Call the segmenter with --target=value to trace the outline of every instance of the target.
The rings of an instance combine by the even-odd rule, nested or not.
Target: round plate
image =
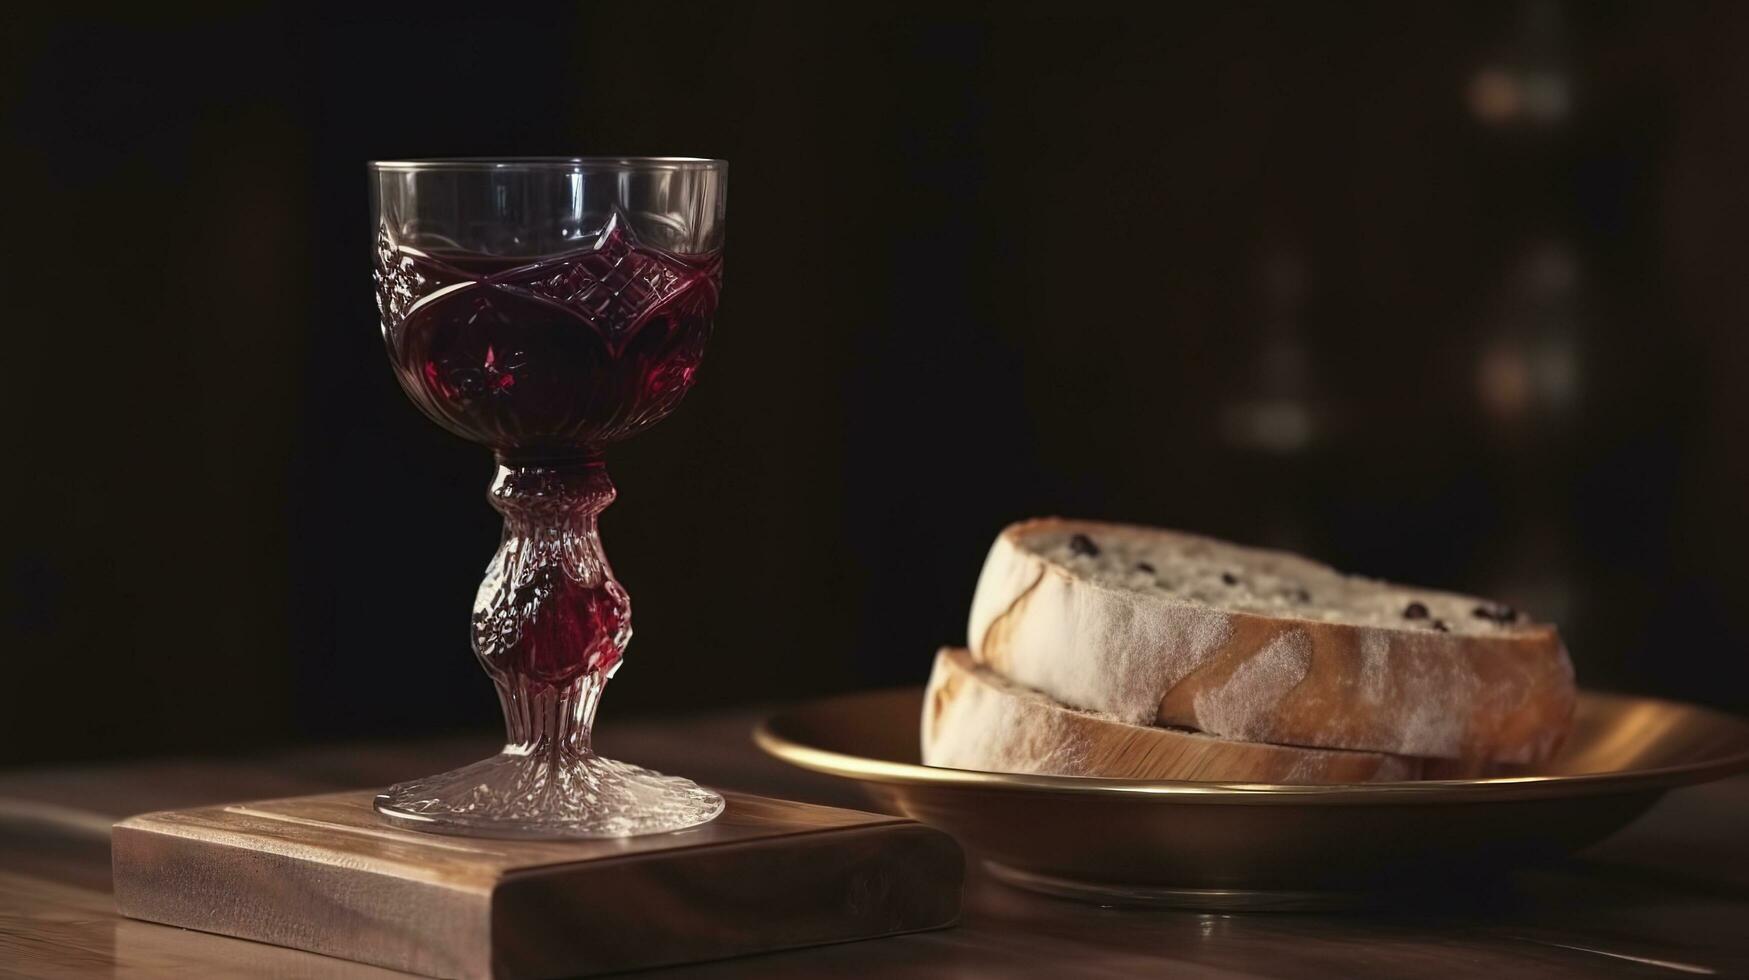
[[[1110,903],[1158,902],[1209,908],[1301,908],[1353,903],[1362,894],[1426,885],[1429,874],[1494,870],[1575,851],[1625,826],[1672,787],[1715,779],[1749,768],[1749,722],[1693,705],[1614,694],[1581,692],[1571,735],[1559,756],[1529,772],[1503,778],[1308,786],[1110,779],[999,773],[926,767],[919,763],[920,688],[865,692],[811,702],[769,718],[754,734],[763,750],[799,767],[856,780],[881,807],[942,828],[984,859],[997,878],[1035,890]]]

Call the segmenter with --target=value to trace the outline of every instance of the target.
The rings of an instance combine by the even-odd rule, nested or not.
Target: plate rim
[[[919,684],[835,694],[791,704],[766,716],[755,726],[751,737],[763,752],[799,768],[869,783],[900,786],[1121,799],[1151,798],[1178,803],[1265,805],[1341,804],[1360,805],[1483,802],[1649,791],[1709,781],[1749,770],[1749,721],[1729,712],[1687,702],[1615,692],[1582,690],[1580,698],[1663,704],[1708,715],[1745,730],[1745,748],[1719,757],[1671,766],[1613,772],[1316,785],[1158,780],[1008,773],[944,768],[857,755],[808,744],[781,732],[784,722],[804,712],[825,710],[831,706],[914,693],[920,703],[923,689]]]

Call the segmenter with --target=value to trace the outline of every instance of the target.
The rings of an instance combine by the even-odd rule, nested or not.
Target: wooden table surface
[[[1023,893],[992,881],[972,864],[961,925],[950,930],[654,971],[639,976],[785,978],[855,973],[872,977],[1410,977],[1749,976],[1749,776],[1675,792],[1632,827],[1572,861],[1519,874],[1508,886],[1483,894],[1440,894],[1383,912],[1207,914],[1189,911],[1103,908]],[[136,976],[388,977],[401,974],[296,951],[123,919],[116,915],[109,890],[108,828],[113,819],[150,810],[370,786],[451,767],[495,750],[485,737],[392,744],[329,746],[242,759],[181,760],[0,773],[0,976],[53,977]],[[758,712],[747,711],[674,721],[606,723],[598,738],[604,752],[727,788],[837,805],[864,807],[854,787],[787,767],[762,755],[747,738]]]

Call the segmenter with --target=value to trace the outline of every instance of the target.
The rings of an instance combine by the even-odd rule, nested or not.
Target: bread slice
[[[1416,779],[1422,774],[1422,761],[1377,753],[1296,748],[1229,740],[1194,732],[1125,723],[1110,717],[1069,708],[975,664],[967,650],[950,648],[939,651],[925,696],[922,724],[922,759],[926,765],[986,771],[1140,779],[1292,784],[1346,783]]]
[[[1494,763],[1528,764],[1548,758],[1565,736],[1576,697],[1571,663],[1555,629],[1486,600],[1349,576],[1302,557],[1147,527],[1041,518],[1009,526],[997,538],[980,576],[970,616],[969,645],[975,659],[1011,679],[1072,707],[1105,713],[1130,724],[1184,727],[1236,740]]]

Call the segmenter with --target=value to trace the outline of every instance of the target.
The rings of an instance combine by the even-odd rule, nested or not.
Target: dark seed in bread
[[[1156,572],[1155,566],[1148,562],[1138,562],[1135,566],[1136,570],[1150,575]]]
[[[1426,605],[1418,601],[1408,603],[1402,614],[1404,618],[1411,619],[1426,619],[1429,615],[1429,611]]]
[[[1238,584],[1238,578],[1233,574],[1229,572],[1222,572],[1221,579],[1224,584],[1231,586]]]
[[[1076,555],[1092,557],[1100,555],[1100,549],[1088,535],[1081,533],[1076,533],[1069,538],[1069,547],[1072,553]]]
[[[1442,620],[1436,619],[1432,621],[1431,626],[1435,631],[1442,632],[1450,632],[1450,627]]]

